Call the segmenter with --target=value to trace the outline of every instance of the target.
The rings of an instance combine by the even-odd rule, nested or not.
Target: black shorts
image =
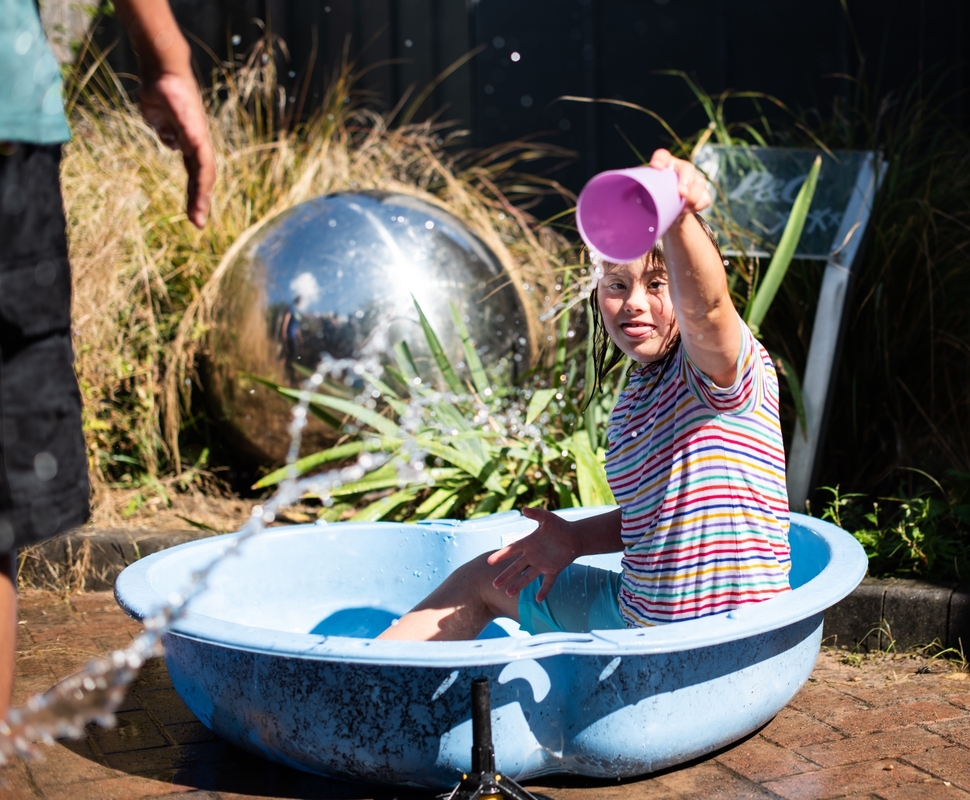
[[[85,445],[81,425],[81,400],[74,371],[70,321],[71,283],[59,178],[60,145],[16,144],[12,153],[0,156],[0,553],[37,542],[84,523],[89,515],[89,493]]]

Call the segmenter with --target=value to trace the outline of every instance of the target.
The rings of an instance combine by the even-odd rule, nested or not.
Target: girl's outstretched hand
[[[539,576],[543,576],[542,584],[536,596],[537,602],[541,602],[548,595],[560,572],[581,555],[575,523],[571,523],[548,511],[537,508],[524,508],[521,514],[539,523],[539,527],[533,533],[506,546],[492,554],[487,562],[494,565],[509,559],[514,559],[510,566],[494,580],[493,585],[498,589],[505,588],[507,596],[513,596]]]
[[[712,201],[706,177],[692,164],[688,161],[674,157],[667,149],[658,149],[652,155],[649,166],[658,169],[673,168],[678,175],[679,183],[679,193],[685,200],[684,213],[699,212],[710,205]]]

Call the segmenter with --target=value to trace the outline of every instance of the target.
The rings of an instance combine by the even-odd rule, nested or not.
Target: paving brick
[[[748,798],[767,799],[772,796],[757,784],[733,773],[713,761],[706,761],[696,765],[690,769],[673,771],[657,777],[656,781],[676,797],[694,797],[706,800],[744,800]]]
[[[170,724],[196,722],[196,718],[187,707],[173,688],[164,688],[155,690],[141,691],[136,690],[131,693],[138,696],[141,702],[160,723],[166,726]]]
[[[761,783],[768,780],[815,770],[817,766],[799,755],[768,741],[760,736],[755,736],[717,756],[715,760],[745,778],[757,783]]]
[[[140,711],[120,712],[116,714],[117,722],[115,727],[108,729],[92,726],[89,735],[96,743],[101,752],[107,756],[116,753],[163,747],[172,743],[160,730],[147,713]]]
[[[947,786],[941,781],[934,779],[929,779],[922,783],[908,784],[880,791],[878,797],[882,800],[970,800],[970,793],[965,792],[951,785]]]
[[[970,748],[970,721],[965,716],[948,721],[933,724],[926,726],[928,730],[945,738],[954,743]]]
[[[847,683],[844,687],[840,686],[840,690],[874,707],[893,705],[922,700],[936,700],[965,691],[965,687],[961,687],[959,682],[946,679],[942,670],[940,674],[918,675],[919,674],[908,675],[896,681],[882,682],[871,685]]]
[[[37,652],[44,658],[53,674],[57,676],[59,680],[69,676],[81,670],[91,660],[102,657],[103,654],[92,651],[82,651],[72,648],[40,646]]]
[[[944,781],[949,781],[955,786],[966,791],[970,791],[970,750],[959,745],[955,745],[950,747],[940,748],[920,753],[905,756],[905,760],[911,764]]]
[[[922,701],[918,702],[852,712],[843,716],[833,723],[841,731],[853,735],[891,730],[921,723],[932,723],[962,716],[962,711],[949,703]]]
[[[0,797],[7,798],[14,798],[26,800],[33,798],[40,798],[41,795],[32,780],[25,763],[21,762],[13,762],[0,767]]]
[[[172,689],[172,683],[163,658],[154,658],[147,661],[141,669],[137,678],[132,684],[131,691],[137,692],[158,689]]]
[[[413,797],[417,800],[430,800],[436,793],[339,781],[316,776],[248,755],[246,760],[222,764],[202,764],[183,768],[174,773],[174,780],[204,789],[217,791],[218,798],[251,798],[255,795],[276,798],[297,798],[329,800],[347,799],[402,800]],[[582,800],[592,797],[600,800],[600,791],[610,792],[610,797],[624,798],[628,797],[634,800],[668,800],[670,793],[656,794],[656,781],[650,778],[632,782],[614,783],[569,780],[557,782],[554,777],[548,782],[541,782],[533,793],[540,796],[559,799]]]
[[[199,764],[212,764],[238,761],[253,757],[221,740],[186,745],[179,745],[106,754],[104,758],[110,767],[129,773],[141,774],[181,768]]]
[[[193,788],[138,776],[127,775],[106,780],[100,780],[77,783],[45,790],[45,800],[141,800],[141,798],[156,797],[182,793]]]
[[[811,685],[803,688],[788,705],[801,711],[819,721],[838,728],[838,720],[846,716],[866,709],[865,704],[851,697],[828,686],[816,685]]]
[[[41,749],[41,759],[28,764],[29,771],[37,786],[43,789],[90,780],[103,779],[114,777],[114,773],[99,763],[97,757],[86,740],[62,742]]]
[[[762,736],[783,747],[792,747],[830,741],[843,738],[843,734],[818,721],[804,713],[790,707],[785,707],[761,732]]]
[[[596,800],[669,800],[672,796],[669,789],[658,780],[650,778],[633,783],[625,783],[613,785],[589,784],[578,786],[557,787],[529,783],[524,788],[534,795],[552,800],[583,800],[595,792]],[[225,800],[234,796],[220,793],[220,800]],[[347,796],[338,794],[329,796]]]
[[[952,785],[948,786],[942,782],[934,778],[923,783],[909,783],[904,786],[898,786],[892,789],[884,789],[878,793],[880,800],[970,800],[970,794]]]
[[[786,800],[823,800],[855,794],[874,793],[878,795],[884,789],[891,789],[901,784],[920,782],[926,777],[925,773],[901,762],[890,760],[852,764],[784,778],[764,783],[765,787]]]
[[[945,746],[948,742],[940,736],[915,727],[895,731],[885,732],[844,739],[839,741],[796,748],[795,752],[823,767],[829,767],[875,759],[893,758],[907,754]]]
[[[171,737],[176,744],[191,744],[201,742],[217,740],[219,737],[208,728],[200,722],[196,721],[184,723],[174,723],[166,726],[165,730],[167,735]]]
[[[47,690],[57,677],[43,657],[31,654],[17,657],[17,669],[15,674],[12,701],[14,706],[23,705],[30,696]]]

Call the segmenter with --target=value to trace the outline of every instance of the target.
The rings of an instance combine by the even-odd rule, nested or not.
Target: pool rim
[[[549,633],[530,636],[455,642],[407,642],[374,640],[281,631],[244,625],[186,610],[167,633],[209,645],[280,657],[368,664],[441,668],[504,663],[563,655],[604,655],[615,656],[678,652],[728,643],[773,631],[817,615],[847,596],[863,579],[869,562],[862,547],[850,534],[830,523],[800,514],[792,514],[792,526],[805,529],[819,538],[828,552],[828,562],[818,575],[796,589],[770,600],[704,618],[649,628],[596,631],[589,633]],[[152,587],[152,571],[163,568],[166,560],[189,549],[226,547],[239,532],[189,542],[149,555],[126,568],[115,583],[115,599],[127,614],[142,621],[152,616],[166,600]],[[421,524],[425,529],[451,533],[490,533],[473,522],[465,523],[441,523]],[[306,524],[269,529],[258,536],[280,538],[321,531],[321,526]],[[387,526],[400,529],[401,523],[338,523],[325,526],[328,533]],[[581,510],[602,513],[614,507]]]

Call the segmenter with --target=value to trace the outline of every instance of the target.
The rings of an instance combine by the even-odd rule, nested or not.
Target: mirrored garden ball
[[[463,322],[471,343],[492,380],[510,380],[532,365],[535,347],[534,320],[525,297],[496,254],[458,218],[429,201],[401,193],[357,192],[321,196],[299,204],[270,220],[252,235],[229,266],[221,284],[202,372],[209,407],[234,447],[251,460],[267,465],[282,463],[289,447],[290,403],[263,383],[298,388],[326,353],[337,359],[377,358],[395,367],[409,354],[422,381],[441,384],[415,304],[421,308],[452,364],[462,370],[465,358],[455,316]],[[306,430],[303,452],[311,452],[335,441],[339,431],[316,419]],[[345,389],[348,399],[361,392],[359,384]]]

